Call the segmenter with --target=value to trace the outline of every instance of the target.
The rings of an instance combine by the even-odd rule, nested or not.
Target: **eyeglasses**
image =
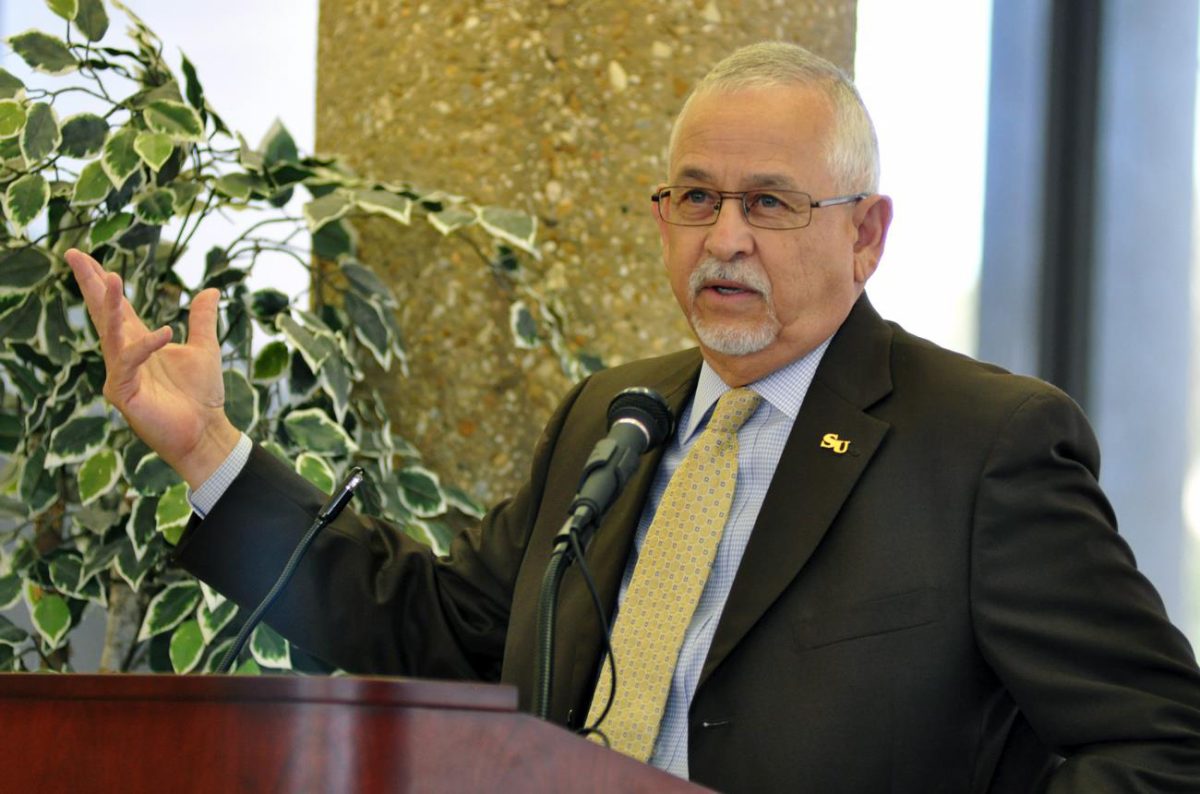
[[[650,197],[657,205],[659,216],[667,223],[680,226],[708,226],[716,224],[725,198],[740,198],[745,219],[752,227],[777,230],[796,229],[809,226],[814,208],[856,203],[868,197],[871,193],[859,193],[814,201],[809,194],[797,191],[759,189],[740,192],[719,191],[695,186],[668,186],[659,190]]]

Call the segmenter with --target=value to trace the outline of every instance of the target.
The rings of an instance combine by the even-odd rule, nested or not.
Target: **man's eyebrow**
[[[798,190],[796,183],[793,178],[785,174],[779,173],[761,173],[749,175],[746,186],[750,188],[774,188],[788,190]]]
[[[677,174],[676,181],[694,181],[704,183],[712,183],[712,177],[710,173],[699,167],[685,167]]]

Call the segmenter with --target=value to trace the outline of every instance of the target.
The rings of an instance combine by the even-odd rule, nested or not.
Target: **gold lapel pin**
[[[833,450],[836,454],[843,454],[847,452],[852,441],[840,439],[836,433],[828,433],[823,436],[820,444],[820,448]]]

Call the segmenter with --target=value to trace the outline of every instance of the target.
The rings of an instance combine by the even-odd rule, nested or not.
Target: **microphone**
[[[636,468],[641,455],[663,443],[674,431],[674,418],[664,399],[655,391],[641,386],[622,390],[611,402],[608,411],[609,434],[596,444],[585,464],[579,489],[569,508],[570,518],[564,532],[586,532],[586,528],[595,525],[614,500]]]

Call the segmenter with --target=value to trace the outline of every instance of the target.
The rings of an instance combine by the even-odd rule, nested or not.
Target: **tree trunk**
[[[135,592],[121,579],[114,577],[109,589],[107,619],[104,645],[99,665],[99,672],[126,672],[129,664],[142,618],[143,600],[142,596]]]

